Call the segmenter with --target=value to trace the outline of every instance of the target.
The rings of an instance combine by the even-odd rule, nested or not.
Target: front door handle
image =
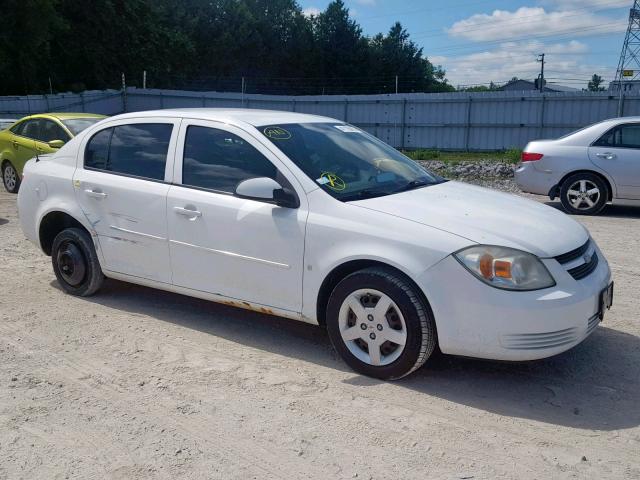
[[[173,207],[174,212],[177,214],[182,215],[188,217],[192,220],[196,220],[195,219],[202,216],[202,213],[194,208]]]
[[[19,147],[19,143],[17,141],[13,141],[12,143],[13,147],[17,149]]]
[[[107,197],[107,194],[103,192],[90,189],[85,189],[84,191],[88,196],[99,199],[103,199]]]
[[[611,160],[616,158],[616,156],[614,153],[608,152],[604,152],[606,153],[597,153],[596,156],[607,160]]]

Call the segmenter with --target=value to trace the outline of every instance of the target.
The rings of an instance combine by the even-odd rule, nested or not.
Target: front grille
[[[597,268],[599,260],[597,255],[594,251],[590,260],[577,267],[568,270],[568,272],[574,279],[579,280],[586,277],[590,274]]]
[[[584,278],[593,272],[597,268],[599,260],[598,255],[592,247],[590,238],[585,244],[573,250],[553,258],[563,265],[572,263],[580,259],[583,259],[583,263],[577,266],[571,268],[567,268],[567,272],[576,280]],[[590,257],[588,255],[589,250],[592,250]]]
[[[580,247],[576,249],[561,255],[554,257],[560,264],[564,264],[569,263],[581,257],[588,251],[591,242],[589,238],[585,244]]]
[[[534,333],[503,335],[501,341],[504,347],[509,349],[524,350],[532,350],[553,348],[573,343],[577,340],[577,328],[572,327],[563,330],[541,333]]]

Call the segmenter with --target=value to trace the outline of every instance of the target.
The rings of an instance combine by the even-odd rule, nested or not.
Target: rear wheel
[[[572,175],[565,180],[561,187],[560,197],[563,206],[568,213],[582,215],[593,215],[599,213],[605,206],[609,197],[609,193],[607,185],[599,176],[586,172]]]
[[[414,285],[401,275],[389,269],[375,267],[356,272],[343,279],[335,288],[330,297],[327,309],[327,328],[333,345],[350,367],[363,374],[382,379],[396,379],[408,375],[424,364],[434,350],[437,337],[435,325],[429,305],[424,301]]]
[[[104,276],[99,263],[92,240],[87,232],[78,228],[68,228],[59,233],[54,239],[51,254],[54,272],[60,285],[67,293],[78,296],[90,296],[98,290],[104,281]]]
[[[14,166],[8,160],[2,163],[2,173],[3,183],[7,191],[11,193],[17,193],[19,189],[20,185],[20,179],[18,174]]]

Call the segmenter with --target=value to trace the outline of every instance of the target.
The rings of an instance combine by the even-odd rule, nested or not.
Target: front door
[[[173,168],[173,155],[179,122],[172,122],[165,119],[145,119],[141,121],[129,120],[107,125],[85,140],[84,157],[79,160],[74,179],[76,196],[88,220],[98,236],[98,241],[103,257],[103,268],[106,270],[167,283],[171,281],[166,213],[166,200]]]
[[[172,272],[175,285],[293,312],[301,312],[304,238],[307,209],[306,196],[289,172],[289,179],[282,174],[286,169],[270,151],[254,138],[237,128],[212,122],[183,120],[176,155],[175,184],[169,191],[167,206]],[[300,197],[301,206],[296,209],[280,207],[270,203],[239,198],[234,195],[236,185],[247,178],[269,177],[294,188]]]
[[[609,131],[589,148],[589,156],[591,161],[608,174],[616,184],[617,197],[627,199],[640,199],[640,123],[629,123],[620,125]]]

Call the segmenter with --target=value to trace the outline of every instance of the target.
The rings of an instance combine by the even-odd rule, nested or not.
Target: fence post
[[[620,108],[619,117],[625,116],[624,115],[624,106],[626,98],[626,96],[624,93],[621,95],[620,104]]]
[[[47,112],[49,112],[51,111],[50,106],[49,99],[47,94],[44,94],[44,98],[46,103],[46,108]]]
[[[123,113],[127,113],[127,107],[126,90],[126,86],[125,75],[123,71],[122,76],[122,101]]]
[[[80,95],[81,107],[82,112],[85,112],[85,101],[83,92],[80,92],[79,97]]]
[[[407,101],[406,96],[403,100],[402,104],[401,117],[401,145],[400,143],[401,150],[404,150],[405,146],[405,142],[406,122],[406,109]]]
[[[469,96],[468,99],[467,117],[466,121],[465,136],[465,151],[469,151],[470,140],[471,126],[472,100],[473,100],[471,96]]]
[[[345,97],[344,110],[344,122],[347,123],[348,123],[348,97]]]
[[[543,133],[544,125],[545,108],[546,102],[546,97],[543,93],[541,97],[541,102],[540,125],[539,129],[540,127],[539,137],[541,138],[545,138]]]
[[[296,101],[294,97],[292,100],[292,111],[295,112],[296,112]]]

